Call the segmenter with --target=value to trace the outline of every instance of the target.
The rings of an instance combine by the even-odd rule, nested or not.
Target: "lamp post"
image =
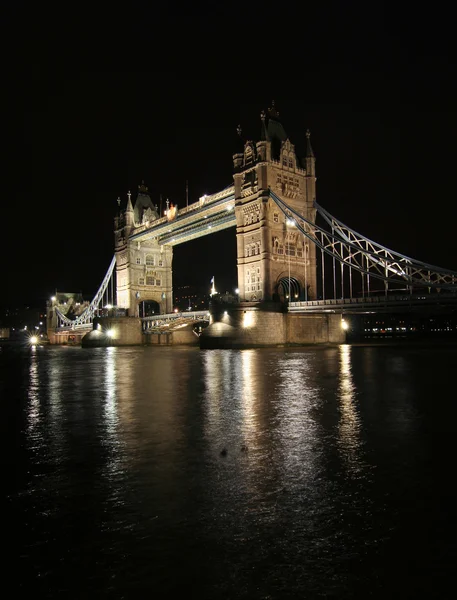
[[[290,261],[292,241],[290,235],[291,234],[287,234],[286,239],[286,243],[285,248],[288,255],[288,298],[290,305],[291,299],[291,265]],[[292,227],[295,226],[295,221],[290,217],[286,219],[286,226]]]
[[[288,276],[288,296],[289,304],[290,306],[291,298],[291,274],[290,255],[290,245],[289,243],[286,247],[288,251],[288,267],[289,271]]]

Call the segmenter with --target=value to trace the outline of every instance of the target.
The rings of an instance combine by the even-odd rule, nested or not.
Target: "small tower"
[[[156,220],[160,218],[156,207],[152,202],[147,187],[143,182],[138,187],[138,193],[134,206],[129,191],[126,209],[115,220],[115,244],[117,287],[117,298],[118,306],[127,309],[129,316],[148,316],[172,311],[172,269],[173,247],[168,245],[159,245],[157,238],[147,239],[140,241],[135,240],[135,234],[145,230]]]

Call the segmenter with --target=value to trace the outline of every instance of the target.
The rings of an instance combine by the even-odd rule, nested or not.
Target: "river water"
[[[2,406],[3,467],[7,501],[4,525],[10,597],[28,594],[42,598],[194,598],[205,599],[398,598],[452,598],[456,560],[457,505],[455,470],[457,345],[343,346],[288,349],[220,350],[162,347],[109,348],[51,347],[17,350],[0,349],[0,394]]]

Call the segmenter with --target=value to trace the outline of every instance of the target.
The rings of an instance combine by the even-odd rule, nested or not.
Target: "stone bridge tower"
[[[306,134],[306,157],[300,160],[279,119],[279,114],[273,104],[267,115],[261,111],[261,140],[255,143],[249,140],[244,143],[243,151],[234,155],[234,173],[238,282],[240,300],[250,301],[295,300],[316,299],[316,246],[295,227],[288,225],[285,215],[269,196],[269,189],[300,214],[314,223],[316,215],[314,204],[316,194],[315,157],[311,147],[309,130]]]
[[[153,204],[149,195],[148,189],[143,183],[139,187],[135,205],[132,205],[130,191],[128,195],[127,208],[117,216],[114,223],[117,291],[117,303],[120,308],[127,308],[129,316],[147,316],[172,312],[172,270],[173,248],[168,245],[159,245],[156,239],[151,239],[139,241],[135,241],[135,232],[152,222],[160,218],[157,209]]]

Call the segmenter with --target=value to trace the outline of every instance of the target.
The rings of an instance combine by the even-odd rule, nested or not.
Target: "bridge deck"
[[[292,302],[288,307],[289,312],[379,312],[384,309],[391,310],[399,309],[406,310],[421,307],[455,306],[457,309],[457,295],[453,294],[426,294],[418,296],[405,295],[399,296],[377,296],[361,298],[349,298]]]

